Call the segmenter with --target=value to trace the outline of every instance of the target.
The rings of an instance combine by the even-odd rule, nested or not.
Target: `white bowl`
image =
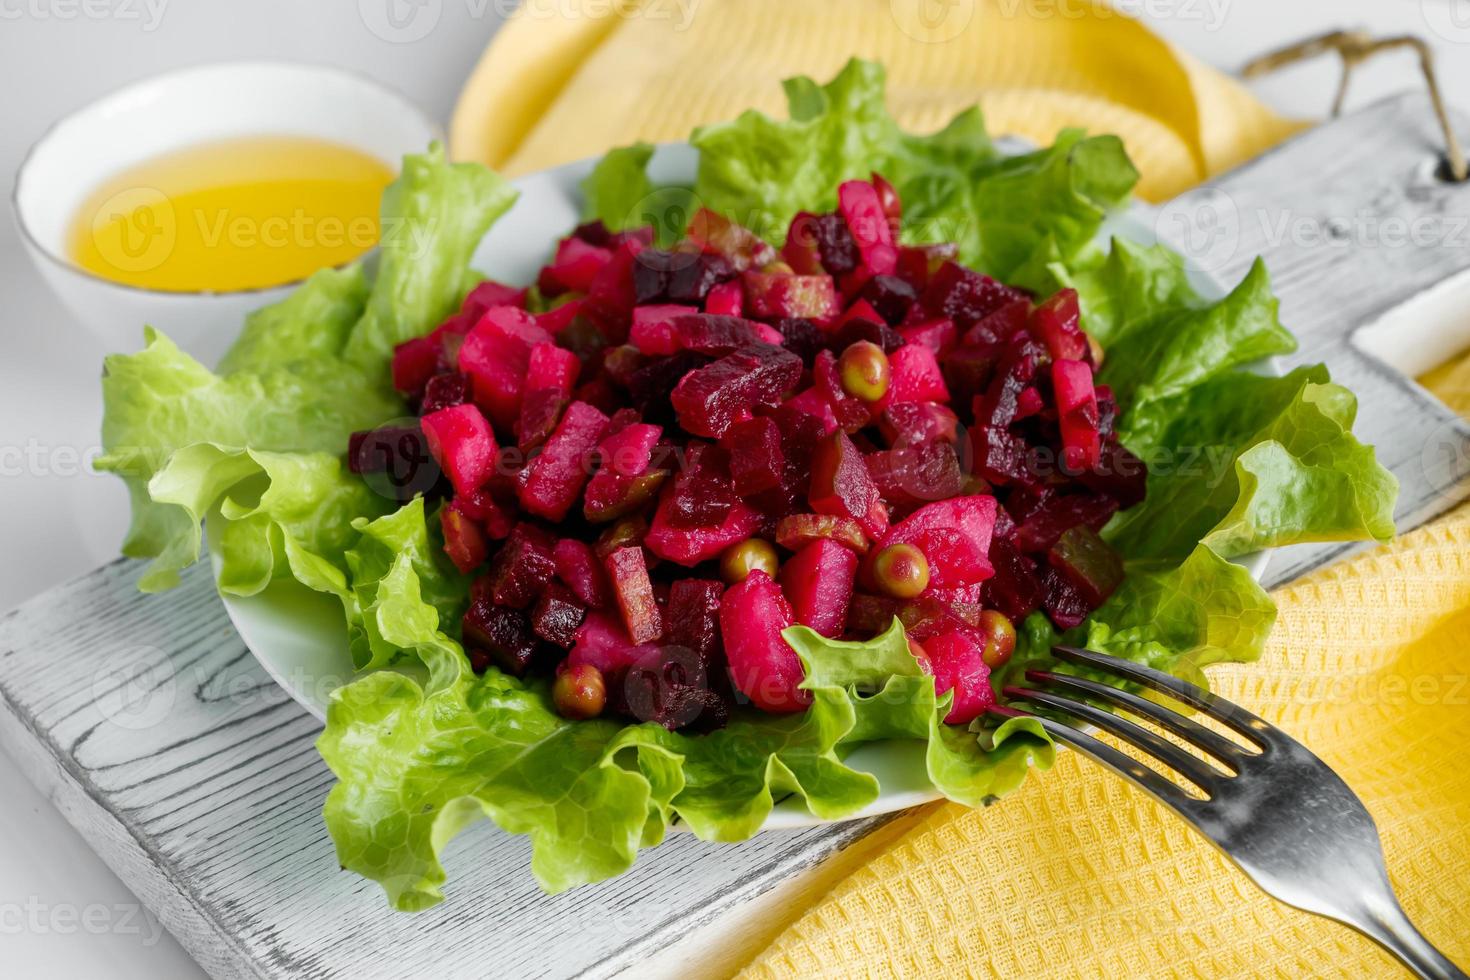
[[[266,670],[291,696],[319,719],[324,719],[330,692],[354,679],[341,603],[329,595],[313,592],[291,579],[282,579],[254,597],[224,596],[224,605],[239,634]],[[581,198],[580,183],[596,161],[588,160],[529,175],[514,182],[520,194],[513,208],[494,225],[475,253],[474,267],[505,283],[530,282],[554,250],[557,240],[579,221]],[[941,796],[928,779],[922,741],[881,741],[860,746],[844,759],[850,767],[876,775],[882,792],[872,804],[842,819],[857,819],[928,803]],[[685,143],[659,146],[648,171],[656,184],[693,183],[698,153]],[[1143,209],[1135,208],[1111,218],[1102,229],[1102,237],[1117,236],[1144,244],[1155,243],[1154,224]],[[797,797],[778,802],[762,828],[768,830],[806,827],[826,822],[810,814]],[[1191,272],[1191,284],[1206,299],[1221,299],[1228,291],[1220,282],[1200,272]],[[1264,572],[1268,553],[1262,552],[1237,559],[1258,581]],[[1270,361],[1261,367],[1268,374],[1281,373]],[[217,572],[219,559],[211,553]]]
[[[442,134],[436,123],[404,97],[367,78],[333,68],[291,63],[233,62],[172,71],[120,89],[57,122],[34,146],[18,169],[12,205],[22,238],[39,272],[63,303],[113,350],[130,351],[140,347],[144,323],[161,329],[186,351],[208,364],[214,363],[238,333],[246,313],[286,296],[295,284],[226,292],[178,292],[144,289],[106,280],[81,269],[68,259],[67,234],[77,210],[104,180],[148,158],[203,142],[252,135],[310,136],[343,144],[379,158],[396,171],[403,154],[422,151]]]

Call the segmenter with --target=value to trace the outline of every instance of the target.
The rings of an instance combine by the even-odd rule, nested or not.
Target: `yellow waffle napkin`
[[[904,126],[925,131],[979,101],[992,130],[1047,143],[1066,125],[1119,134],[1142,172],[1142,196],[1160,200],[1258,153],[1297,128],[1262,106],[1231,79],[1200,65],[1107,6],[1073,0],[627,0],[569,8],[558,0],[530,0],[493,41],[463,93],[451,126],[452,153],[517,174],[589,156],[635,140],[681,140],[697,124],[727,119],[752,106],[781,113],[780,78],[801,73],[825,80],[853,54],[878,59],[888,67],[890,105]],[[1075,753],[1061,753],[1054,770],[983,812],[943,803],[905,816],[873,843],[832,859],[807,906],[742,926],[750,976],[1374,976],[1394,973],[1390,959],[1357,934],[1267,899],[1171,813]],[[1211,669],[1214,688],[1292,731],[1346,777],[1378,819],[1393,880],[1409,913],[1452,958],[1470,963],[1470,763],[1470,507],[1385,547],[1278,592],[1280,622],[1260,663]],[[1432,378],[1460,411],[1470,410],[1469,362]]]

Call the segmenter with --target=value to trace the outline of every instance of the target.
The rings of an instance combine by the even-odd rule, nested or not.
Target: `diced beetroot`
[[[885,596],[879,596],[857,591],[850,600],[847,627],[849,632],[867,636],[878,634],[888,630],[902,605],[901,601]]]
[[[486,311],[464,340],[458,355],[458,368],[472,378],[476,402],[500,425],[509,430],[518,416],[520,400],[532,345],[551,341],[550,335],[538,325],[530,314],[513,307],[495,307]]]
[[[554,545],[553,558],[557,577],[575,594],[582,603],[591,608],[604,608],[610,604],[610,587],[601,564],[594,554],[592,548],[584,542],[571,538],[562,538]]]
[[[738,272],[729,261],[720,255],[645,249],[632,265],[632,295],[638,305],[663,302],[702,304],[715,286],[738,276]]]
[[[793,409],[818,420],[823,430],[822,434],[828,434],[839,428],[839,423],[832,407],[826,396],[815,388],[810,388],[790,398],[784,406]]]
[[[523,451],[529,451],[542,445],[552,434],[569,402],[565,394],[558,388],[547,388],[525,392],[522,400],[520,413],[514,427],[518,448]]]
[[[871,183],[860,181],[848,181],[839,186],[838,192],[839,210],[858,248],[863,266],[874,275],[890,275],[897,268],[897,252],[888,215],[884,211],[878,192]]]
[[[1034,334],[1044,343],[1054,360],[1064,360],[1085,361],[1090,360],[1090,347],[1079,325],[1080,319],[1077,292],[1069,288],[1060,291],[1038,305],[1031,315],[1030,326]]]
[[[929,401],[945,403],[950,402],[950,395],[935,353],[926,346],[918,344],[908,344],[889,355],[891,378],[888,392],[879,403],[881,409],[904,402],[924,402]]]
[[[1079,626],[1085,619],[1092,607],[1085,596],[1055,569],[1047,568],[1042,579],[1044,594],[1041,604],[1047,615],[1059,629],[1066,630]]]
[[[653,592],[642,547],[624,547],[614,551],[605,558],[604,563],[627,633],[635,644],[651,643],[663,635],[663,623]]]
[[[471,381],[468,376],[457,372],[442,372],[431,377],[425,387],[419,410],[421,415],[426,415],[439,410],[467,403],[472,399],[472,390]]]
[[[708,293],[705,304],[705,312],[713,315],[740,316],[743,310],[743,287],[739,280],[732,280],[713,287]]]
[[[543,593],[555,575],[554,545],[548,533],[532,525],[518,523],[494,557],[486,574],[474,583],[473,596],[486,598],[495,605],[524,609]]]
[[[722,450],[702,443],[691,443],[686,450],[682,467],[675,480],[668,498],[666,514],[673,527],[692,528],[716,525],[741,498],[736,491],[729,469],[727,456]]]
[[[881,317],[883,322],[891,326],[902,324],[917,300],[917,293],[913,286],[898,276],[881,274],[876,274],[865,283],[862,289],[862,297]]]
[[[1006,341],[1025,328],[1031,315],[1031,304],[1029,300],[1022,298],[1007,302],[974,324],[964,335],[964,344],[991,344]]]
[[[671,644],[694,650],[706,664],[711,663],[720,651],[721,644],[718,613],[725,586],[719,581],[703,579],[680,579],[671,584],[667,608],[668,640]]]
[[[895,272],[920,291],[925,289],[931,277],[945,263],[956,258],[958,250],[955,243],[939,243],[919,246],[898,246],[898,266]]]
[[[884,500],[893,505],[904,508],[954,496],[962,491],[964,478],[956,451],[952,444],[939,441],[928,441],[868,454],[865,459],[868,469]]]
[[[803,710],[811,701],[810,693],[799,688],[805,675],[800,660],[780,633],[794,622],[794,615],[778,584],[763,571],[755,570],[743,581],[727,590],[723,597],[719,613],[723,643],[735,686],[759,708],[771,713],[789,713]]]
[[[472,494],[457,496],[449,505],[462,512],[479,525],[490,540],[503,540],[509,535],[515,523],[515,514],[511,509],[497,502],[489,490],[483,489]]]
[[[1111,439],[1103,443],[1098,464],[1092,469],[1082,473],[1077,477],[1082,484],[1097,493],[1103,494],[1115,500],[1121,508],[1131,507],[1145,499],[1147,484],[1147,468],[1144,462],[1116,441]]]
[[[1073,472],[1094,468],[1100,457],[1101,443],[1098,428],[1098,408],[1093,383],[1091,368],[1081,360],[1058,359],[1052,362],[1052,378],[1063,445],[1063,460],[1066,467]]]
[[[870,303],[863,299],[859,299],[845,310],[838,319],[836,325],[840,327],[857,320],[862,320],[875,324],[882,324],[886,322],[882,316]]]
[[[656,476],[648,473],[652,452],[662,433],[660,426],[638,423],[625,426],[604,437],[596,449],[602,465],[588,483],[584,496],[584,512],[588,519],[597,522],[614,520],[631,512],[652,499],[668,475],[666,471],[658,470]]]
[[[439,510],[445,551],[460,572],[468,573],[479,567],[488,558],[488,545],[483,531],[463,510],[451,502]]]
[[[896,190],[890,182],[877,172],[871,172],[870,177],[871,182],[877,194],[880,204],[885,215],[894,225],[901,220],[903,208],[901,200]]]
[[[972,345],[967,343],[949,351],[944,357],[941,366],[944,378],[954,403],[962,405],[973,405],[975,397],[985,394],[1003,354],[1000,344]]]
[[[813,512],[855,520],[873,540],[881,538],[888,528],[888,515],[881,496],[869,473],[862,455],[847,435],[841,430],[819,443],[812,459],[811,478],[808,500]]]
[[[692,434],[718,438],[752,406],[775,406],[797,385],[803,366],[800,358],[781,348],[762,346],[744,348],[685,375],[675,387],[670,397],[681,427]]]
[[[948,261],[933,273],[920,300],[923,309],[931,316],[942,316],[953,320],[960,331],[968,331],[974,324],[1006,304],[1027,298],[1024,293],[1003,285],[988,277],[968,269],[953,261]]]
[[[752,231],[721,215],[701,207],[691,218],[686,234],[689,239],[704,249],[724,256],[736,270],[763,267],[777,258],[775,250]]]
[[[984,394],[975,405],[976,425],[1006,426],[1015,420],[1020,394],[1031,383],[1046,352],[1038,343],[1023,335],[1010,342]]]
[[[972,462],[975,472],[992,484],[1004,485],[1017,484],[1025,485],[1034,482],[1036,476],[1031,465],[1031,449],[1022,437],[1011,433],[1003,427],[979,425],[970,431],[971,440]]]
[[[897,614],[909,638],[922,642],[934,636],[958,630],[967,631],[977,626],[982,610],[978,601],[978,585],[956,590],[942,590],[932,589],[920,598],[900,604]]]
[[[417,337],[395,346],[391,362],[392,383],[397,391],[411,397],[416,397],[421,393],[429,380],[438,370],[441,345],[437,339],[430,337]]]
[[[721,441],[721,446],[726,449],[730,461],[729,468],[735,491],[742,496],[748,496],[780,486],[785,469],[785,461],[781,443],[781,434],[777,424],[772,418],[762,417],[735,424],[728,429]]]
[[[1046,592],[1035,562],[1023,555],[1004,539],[994,539],[988,555],[995,569],[995,575],[985,583],[984,599],[987,605],[998,609],[1014,622],[1019,622],[1041,605]]]
[[[580,365],[575,354],[552,343],[543,342],[532,345],[523,387],[525,391],[557,390],[565,397],[569,397],[575,387]]]
[[[674,335],[673,324],[677,317],[698,312],[697,307],[674,304],[655,304],[636,307],[632,313],[632,325],[628,340],[645,355],[660,356],[672,354],[680,348]]]
[[[484,280],[469,291],[461,307],[461,312],[469,315],[473,320],[477,320],[487,310],[492,307],[502,306],[525,307],[527,290],[506,285],[490,280]]]
[[[959,425],[957,416],[950,408],[935,402],[901,402],[887,408],[879,421],[879,429],[891,447],[900,447],[934,441],[954,443],[957,438]]]
[[[995,704],[995,695],[989,680],[990,671],[983,658],[984,643],[975,634],[965,631],[954,631],[929,638],[921,643],[925,656],[920,659],[920,666],[934,677],[936,694],[953,693],[953,700],[945,721],[949,724],[968,724]]]
[[[899,327],[898,332],[908,344],[926,346],[937,355],[942,355],[955,346],[958,338],[957,329],[951,320],[942,318],[926,320],[916,325]]]
[[[845,320],[831,337],[830,347],[835,351],[841,351],[853,343],[864,340],[871,342],[882,348],[885,354],[891,354],[904,346],[906,342],[901,334],[886,324],[863,317]]]
[[[526,478],[519,490],[519,497],[523,510],[556,522],[563,519],[574,504],[591,471],[590,455],[608,424],[608,418],[602,412],[584,402],[573,402],[567,409],[555,431],[540,454],[527,467]]]
[[[775,534],[777,543],[790,550],[797,551],[816,541],[832,540],[859,554],[868,552],[869,544],[861,526],[855,521],[831,515],[806,513],[789,515],[778,522]]]
[[[837,315],[841,310],[835,282],[829,275],[809,275],[805,276],[747,271],[743,274],[744,306],[750,316],[766,319],[787,317],[823,320]]]
[[[610,259],[593,279],[581,311],[592,320],[610,341],[620,344],[626,338],[632,310],[635,305],[635,275],[646,246],[637,238],[625,238],[614,248]]]
[[[579,299],[574,299],[562,302],[546,312],[535,314],[537,325],[554,336],[560,335],[577,317],[581,309],[583,301]]]
[[[723,356],[746,346],[769,342],[769,336],[762,331],[763,324],[741,318],[697,313],[678,317],[672,323],[672,334],[677,348],[712,356]],[[776,345],[780,343],[780,334],[776,333]]]
[[[543,268],[537,284],[545,295],[554,296],[568,291],[584,293],[588,292],[596,275],[612,259],[612,253],[609,249],[593,246],[576,237],[568,237],[561,241],[551,264]]]
[[[1049,498],[1027,513],[1016,530],[1013,539],[1017,548],[1024,553],[1043,553],[1049,550],[1067,530],[1080,525],[1096,531],[1101,529],[1118,509],[1117,502],[1107,497],[1084,494],[1075,494]]]
[[[743,503],[736,503],[718,525],[690,528],[678,527],[670,518],[673,487],[668,487],[664,491],[651,526],[643,543],[652,552],[659,557],[687,567],[715,558],[729,546],[753,535],[759,530],[762,519],[759,513]]]
[[[531,616],[532,631],[544,640],[563,649],[570,649],[575,643],[578,630],[585,618],[588,610],[568,589],[553,583],[536,603]]]
[[[490,662],[512,676],[523,676],[531,666],[537,651],[536,638],[524,613],[516,609],[493,605],[481,597],[472,602],[462,620],[462,636],[473,666],[478,661],[485,666],[477,666],[477,671],[482,671]]]
[[[1044,406],[1043,399],[1039,391],[1034,387],[1026,387],[1017,397],[1014,421],[1019,421],[1040,413]]]
[[[796,622],[807,626],[826,637],[837,637],[844,629],[859,558],[853,551],[830,539],[818,539],[806,545],[782,565],[779,576],[780,585],[791,605]]]
[[[635,644],[628,636],[621,621],[613,615],[595,610],[589,612],[576,632],[576,639],[565,661],[567,667],[590,665],[597,667],[605,676],[615,677],[645,656],[656,656],[659,649],[655,643]]]
[[[1116,590],[1124,575],[1123,563],[1119,555],[1090,528],[1084,525],[1078,525],[1066,531],[1047,553],[1048,563],[1084,597],[1090,610],[1100,605]]]
[[[472,405],[460,405],[435,412],[421,418],[421,424],[430,453],[450,480],[457,493],[468,495],[485,485],[495,474],[499,451],[491,427],[478,408]]]

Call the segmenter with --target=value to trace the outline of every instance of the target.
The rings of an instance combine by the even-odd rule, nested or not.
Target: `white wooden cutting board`
[[[820,864],[832,851],[860,843],[877,822],[768,834],[741,845],[711,845],[677,834],[618,879],[548,898],[528,874],[529,846],[482,823],[450,847],[448,902],[415,917],[390,913],[377,886],[338,869],[319,811],[332,779],[313,747],[319,724],[270,681],[236,636],[201,565],[171,594],[145,597],[136,592],[137,566],[121,560],[29,602],[0,621],[0,741],[106,861],[211,973],[220,977],[566,976],[720,971],[732,930],[776,931],[798,890],[821,886]],[[1440,139],[1426,99],[1406,95],[1314,130],[1158,212],[1158,232],[1228,283],[1238,280],[1255,254],[1265,254],[1283,303],[1282,318],[1303,342],[1290,363],[1321,360],[1362,398],[1358,432],[1400,478],[1400,529],[1416,526],[1466,496],[1470,429],[1389,364],[1416,370],[1470,343],[1470,316],[1439,326],[1431,315],[1465,303],[1430,290],[1470,268],[1470,185],[1447,185],[1433,176]],[[1273,562],[1269,579],[1282,582],[1341,554],[1345,546],[1297,547]],[[1351,338],[1364,325],[1373,328],[1359,340],[1384,360],[1362,353]]]

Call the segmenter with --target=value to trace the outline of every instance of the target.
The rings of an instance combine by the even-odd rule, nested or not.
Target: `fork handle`
[[[1411,922],[1395,898],[1390,895],[1385,903],[1375,903],[1376,907],[1364,910],[1349,923],[1386,949],[1416,975],[1427,980],[1470,980],[1467,975],[1446,957],[1423,936]]]

